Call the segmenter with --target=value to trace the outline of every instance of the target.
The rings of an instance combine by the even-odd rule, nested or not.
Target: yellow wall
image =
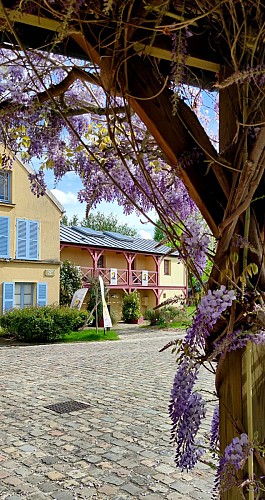
[[[59,291],[60,269],[58,264],[49,264],[45,266],[41,263],[37,263],[33,266],[31,262],[22,261],[18,262],[4,262],[0,259],[0,270],[1,282],[31,283],[36,284],[40,282],[45,282],[48,286],[48,304],[53,305],[59,305]],[[0,286],[0,311],[2,311],[2,302],[3,298],[2,296],[3,290],[2,286]],[[35,289],[35,296],[34,304],[36,304],[36,286]],[[47,270],[50,276],[46,276]]]
[[[170,261],[170,266],[171,270],[170,275],[165,275],[164,272],[164,257],[162,260],[160,264],[160,285],[172,286],[182,286],[186,284],[186,270],[184,265],[175,257],[170,257],[166,256],[165,258]]]
[[[86,267],[93,267],[93,260],[88,250],[86,249],[82,249],[75,247],[64,247],[66,248],[62,248],[60,257],[61,261],[69,260],[72,263],[77,266]]]
[[[153,257],[149,256],[145,256],[144,254],[138,254],[134,260],[134,269],[137,270],[142,270],[155,271],[156,269],[155,261],[154,261]]]
[[[0,216],[10,216],[10,258],[16,258],[16,238],[15,234],[16,226],[16,218],[31,220],[36,220],[40,222],[39,256],[41,260],[60,260],[59,236],[61,213],[51,199],[46,195],[37,198],[30,190],[30,185],[28,177],[28,173],[19,161],[15,160],[11,172],[11,204],[4,203],[0,203]]]
[[[104,267],[108,268],[127,269],[128,266],[127,261],[123,253],[117,253],[116,251],[112,251],[104,250]]]
[[[10,223],[10,262],[5,259],[0,259],[0,313],[2,310],[2,288],[1,284],[4,282],[24,282],[31,283],[44,282],[48,283],[48,304],[59,303],[59,278],[60,256],[60,221],[62,213],[60,209],[47,194],[38,198],[30,191],[30,183],[28,177],[28,172],[22,164],[16,158],[10,171],[11,179],[11,196],[10,203],[5,203],[0,201],[0,216],[9,217]],[[38,243],[39,253],[39,260],[16,260],[16,219],[34,220],[39,222],[39,239]],[[44,276],[46,269],[50,275],[55,274],[52,276]],[[0,145],[0,155],[3,149]]]

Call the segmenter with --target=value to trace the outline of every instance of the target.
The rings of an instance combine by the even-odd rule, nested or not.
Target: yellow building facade
[[[158,246],[157,241],[130,237],[106,231],[100,232],[86,228],[61,226],[61,261],[68,260],[80,268],[82,274],[83,286],[89,288],[89,279],[100,274],[103,278],[108,290],[107,300],[110,311],[114,313],[117,318],[121,320],[123,298],[124,294],[136,290],[140,293],[141,301],[141,311],[144,316],[146,309],[152,309],[159,304],[171,298],[178,296],[184,300],[187,300],[187,275],[185,267],[178,257],[177,253],[169,253],[169,248],[164,245]]]
[[[60,255],[60,221],[63,208],[49,190],[45,195],[38,197],[31,192],[29,179],[29,175],[33,171],[24,165],[21,161],[0,147],[0,156],[6,160],[13,159],[11,168],[4,167],[4,161],[0,167],[0,314],[11,308],[20,308],[31,305],[59,304]]]

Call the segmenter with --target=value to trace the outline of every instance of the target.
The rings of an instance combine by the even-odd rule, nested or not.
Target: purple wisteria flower
[[[209,249],[210,239],[210,235],[205,233],[200,222],[194,217],[188,217],[185,223],[186,229],[183,233],[182,237],[184,245],[188,254],[188,258],[192,260],[199,274],[202,275],[206,264],[207,253]]]
[[[192,325],[187,331],[184,342],[188,343],[191,347],[197,345],[204,349],[205,345],[205,340],[209,335],[213,327],[222,314],[223,314],[236,298],[235,292],[232,290],[227,290],[225,286],[221,285],[220,289],[214,290],[209,290],[207,294],[202,298],[197,310],[197,313],[193,321]]]
[[[232,442],[226,447],[223,455],[220,460],[215,481],[215,490],[219,490],[220,492],[224,492],[232,488],[241,484],[241,480],[238,479],[237,472],[243,468],[246,461],[249,456],[253,451],[253,445],[249,442],[247,434],[243,433],[238,437],[233,438]]]
[[[29,174],[29,178],[31,185],[31,191],[38,197],[42,196],[45,194],[47,187],[45,183],[44,176],[44,174],[42,170],[38,171],[40,172],[35,173],[31,173]]]
[[[196,360],[195,356],[199,351],[205,347],[205,340],[208,336],[213,326],[221,315],[232,303],[236,296],[233,290],[228,290],[222,285],[218,290],[210,291],[202,298],[192,325],[188,330],[182,344],[183,354],[180,360],[174,379],[169,408],[169,412],[172,422],[172,430],[171,434],[172,440],[176,442],[176,453],[175,460],[178,467],[190,469],[195,465],[203,450],[196,439],[202,419],[205,417],[205,402],[198,392],[193,391],[194,385],[197,379],[200,365]],[[215,413],[215,440],[217,440],[218,429],[217,422],[217,413]]]
[[[211,426],[210,443],[210,447],[213,452],[215,452],[218,448],[219,450],[219,405],[217,405],[214,411],[212,418]]]

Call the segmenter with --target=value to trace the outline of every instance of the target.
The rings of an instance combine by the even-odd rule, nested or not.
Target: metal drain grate
[[[65,413],[69,413],[75,411],[81,410],[86,408],[90,406],[89,405],[78,401],[72,400],[68,401],[67,401],[46,406],[44,408],[48,409],[60,414]]]

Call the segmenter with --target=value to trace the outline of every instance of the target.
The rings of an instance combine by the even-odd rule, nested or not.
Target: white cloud
[[[77,205],[80,203],[77,198],[76,194],[70,191],[66,192],[64,192],[58,189],[51,189],[51,191],[53,194],[59,201],[64,207],[68,205]]]
[[[149,232],[144,230],[140,230],[139,232],[138,230],[138,235],[140,238],[149,239],[153,239],[151,233]]]

